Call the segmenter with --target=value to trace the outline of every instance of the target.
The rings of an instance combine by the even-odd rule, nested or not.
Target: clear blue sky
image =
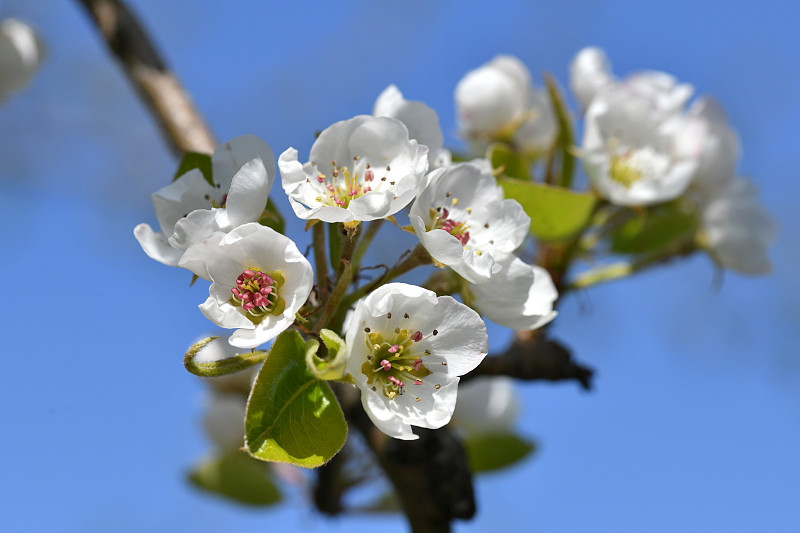
[[[703,256],[567,300],[553,330],[574,349],[577,358],[597,368],[596,391],[586,395],[572,385],[520,385],[526,405],[518,427],[541,443],[541,452],[521,467],[477,480],[479,511],[476,521],[456,526],[458,531],[795,531],[800,485],[800,277],[798,124],[800,120],[800,34],[796,30],[799,11],[794,2],[639,2],[576,0],[466,2],[462,1],[308,2],[218,2],[137,0],[132,1],[221,140],[245,133],[259,134],[279,153],[291,145],[306,154],[316,129],[370,110],[375,97],[389,83],[438,110],[449,144],[456,142],[452,92],[461,75],[501,52],[517,55],[537,74],[548,69],[564,84],[568,61],[582,45],[603,45],[620,75],[641,68],[663,69],[720,100],[740,134],[744,150],[740,171],[754,178],[779,225],[772,276],[754,279],[727,274],[721,291],[712,290],[713,269]],[[4,495],[0,529],[11,531],[107,531],[360,530],[405,531],[404,522],[390,518],[329,521],[313,514],[301,494],[290,494],[288,504],[274,511],[245,511],[191,490],[182,474],[209,446],[197,424],[202,412],[202,386],[181,367],[182,355],[191,341],[211,328],[195,306],[205,298],[203,283],[189,289],[187,273],[149,261],[131,235],[138,221],[156,222],[148,195],[168,182],[175,166],[150,120],[75,2],[60,0],[8,0],[0,3],[0,16],[22,17],[40,29],[51,54],[31,87],[0,108],[0,192],[6,244],[0,274],[8,300],[0,307],[5,379],[0,394],[5,413],[0,450]],[[491,330],[493,347],[505,344],[504,332]],[[276,186],[273,196],[286,211],[288,204]]]

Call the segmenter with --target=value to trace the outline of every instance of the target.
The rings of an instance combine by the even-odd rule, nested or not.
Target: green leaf
[[[198,361],[197,355],[210,343],[214,340],[219,339],[219,337],[209,337],[198,342],[191,347],[184,356],[184,366],[192,374],[202,377],[217,377],[235,373],[263,362],[267,355],[266,351],[255,351],[247,352],[223,359],[208,361]]]
[[[472,436],[466,439],[464,443],[468,457],[470,468],[474,473],[493,471],[507,467],[525,458],[535,450],[535,444],[532,442],[510,433],[487,433]]]
[[[189,474],[188,478],[191,483],[202,490],[217,494],[240,503],[255,506],[268,506],[280,501],[281,497],[279,490],[272,481],[268,473],[268,467],[238,450],[234,450],[226,453],[220,457],[211,459],[198,464]]]
[[[252,456],[265,461],[285,462],[307,468],[318,467],[330,460],[343,447],[347,434],[347,425],[337,399],[326,382],[316,379],[308,370],[305,360],[305,343],[297,331],[285,331],[275,341],[250,393],[245,422],[246,446]]]
[[[518,201],[531,219],[531,232],[541,240],[559,240],[570,236],[582,229],[589,223],[597,198],[591,193],[580,193],[561,188],[538,183],[507,178],[501,178],[499,182],[503,189],[507,198],[512,198]]]
[[[671,245],[679,241],[693,238],[698,228],[698,222],[694,213],[683,208],[680,202],[675,201],[652,207],[642,211],[623,225],[611,237],[611,248],[613,252],[624,254],[636,254],[653,252]]]
[[[263,212],[259,223],[272,229],[283,235],[285,228],[285,220],[271,199],[269,199],[265,211]]]
[[[186,152],[174,176],[173,181],[177,179],[184,174],[194,169],[199,169],[208,183],[213,186],[214,184],[212,174],[212,163],[211,156],[205,153],[193,152]]]
[[[493,169],[498,169],[503,175],[527,181],[531,179],[529,170],[530,164],[527,158],[515,151],[511,146],[501,143],[492,143],[487,149],[487,157],[490,161]]]
[[[573,151],[574,137],[569,113],[559,88],[555,80],[551,75],[547,74],[545,77],[546,84],[555,115],[559,126],[559,130],[556,142],[556,146],[562,154],[560,178],[560,185],[568,190],[571,186],[574,168],[574,158]]]

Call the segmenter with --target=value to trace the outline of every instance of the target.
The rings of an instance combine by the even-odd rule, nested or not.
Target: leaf
[[[507,467],[525,458],[535,450],[535,444],[532,442],[510,433],[486,433],[472,436],[466,439],[464,443],[468,457],[470,468],[474,473],[493,471]]]
[[[272,229],[283,235],[285,228],[285,220],[271,199],[269,199],[266,208],[262,214],[259,223]]]
[[[624,254],[634,254],[647,253],[662,249],[684,239],[692,239],[698,228],[698,222],[694,213],[684,210],[679,202],[675,201],[649,208],[627,222],[611,236],[611,248],[613,252]]]
[[[330,460],[343,447],[347,434],[347,425],[337,399],[326,382],[316,379],[307,369],[305,359],[305,343],[297,331],[285,331],[275,341],[250,393],[245,421],[246,447],[252,456],[265,461],[285,462],[307,468],[318,467]]]
[[[269,476],[266,465],[255,460],[238,450],[232,450],[219,457],[202,462],[189,473],[188,478],[191,483],[202,490],[217,494],[240,503],[255,506],[269,506],[281,500],[280,492]]]
[[[209,337],[194,344],[186,353],[184,359],[184,366],[192,374],[202,377],[217,377],[235,373],[263,362],[267,355],[266,351],[255,351],[247,352],[222,359],[206,361],[197,361],[197,354],[219,337]]]
[[[560,177],[560,185],[568,190],[571,186],[574,168],[574,156],[572,151],[574,139],[570,117],[559,87],[554,78],[550,75],[546,73],[545,80],[552,105],[559,126],[559,130],[556,142],[556,146],[562,154],[561,170]]]
[[[173,178],[173,181],[193,169],[199,169],[208,183],[213,186],[214,184],[212,174],[212,163],[211,156],[205,153],[193,152],[190,151],[185,153],[181,162]]]
[[[518,201],[531,219],[531,232],[541,240],[559,240],[570,236],[585,227],[590,221],[597,198],[591,193],[580,193],[561,188],[538,183],[507,178],[500,178],[499,182],[503,189],[507,198],[512,198]]]
[[[312,339],[306,342],[305,349],[305,356],[306,364],[309,370],[315,377],[325,380],[338,380],[342,378],[346,370],[347,356],[345,341],[332,331],[327,329],[320,330],[320,336],[327,350],[327,358],[323,359],[317,355],[320,345],[319,341]]]
[[[503,175],[527,181],[531,179],[529,170],[530,162],[522,155],[513,150],[511,146],[501,143],[493,143],[487,149],[487,157],[490,161],[493,169],[499,170]]]

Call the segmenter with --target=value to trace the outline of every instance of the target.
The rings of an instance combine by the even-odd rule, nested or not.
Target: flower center
[[[373,186],[378,187],[374,182],[376,178],[375,172],[370,165],[362,160],[358,156],[354,156],[352,170],[347,166],[339,166],[335,160],[331,162],[332,172],[328,175],[319,172],[315,180],[322,188],[322,194],[315,199],[319,202],[328,205],[347,208],[351,201],[373,191]],[[380,178],[380,182],[387,182],[387,174]],[[386,166],[386,172],[390,171],[390,167]],[[389,185],[395,185],[393,180]]]
[[[470,239],[469,226],[464,222],[459,222],[449,218],[449,212],[447,208],[441,208],[441,213],[431,209],[430,214],[433,221],[433,226],[429,229],[441,229],[448,232],[461,242],[462,245],[466,245]]]
[[[611,179],[629,189],[636,181],[642,178],[643,174],[642,170],[632,161],[630,153],[623,155],[615,155],[611,157],[610,170],[610,175]]]
[[[276,315],[282,313],[285,308],[285,303],[279,295],[278,291],[284,280],[280,273],[274,272],[269,275],[256,268],[251,268],[243,271],[236,281],[236,286],[231,289],[232,295],[230,301],[232,305],[241,307],[246,317],[255,324],[260,323],[267,314]]]
[[[385,396],[391,399],[404,394],[405,388],[409,384],[422,385],[424,378],[432,373],[423,363],[423,356],[430,356],[430,350],[420,351],[415,345],[423,339],[422,333],[418,331],[411,332],[406,329],[396,328],[393,333],[387,336],[380,332],[370,331],[367,327],[365,338],[369,353],[361,369],[367,378],[367,382],[376,392],[379,388]]]

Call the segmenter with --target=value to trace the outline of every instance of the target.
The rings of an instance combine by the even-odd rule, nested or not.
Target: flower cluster
[[[195,154],[183,161],[181,176],[152,196],[160,231],[141,223],[133,232],[147,255],[166,265],[182,267],[211,283],[200,311],[217,326],[233,330],[218,361],[191,349],[202,375],[219,375],[266,361],[252,389],[246,416],[237,406],[236,423],[260,424],[274,406],[252,406],[269,394],[270,402],[295,401],[299,391],[328,380],[346,381],[359,389],[364,410],[378,429],[397,439],[416,439],[413,427],[436,429],[448,424],[454,412],[460,376],[477,369],[489,352],[485,319],[517,331],[535,330],[554,320],[559,293],[636,271],[631,263],[607,272],[573,275],[572,264],[607,253],[629,254],[646,266],[705,247],[721,265],[751,274],[768,270],[767,247],[774,232],[769,218],[755,201],[753,188],[735,173],[740,143],[717,104],[705,98],[687,106],[694,90],[665,73],[645,72],[618,79],[601,49],[588,48],[579,52],[570,67],[570,85],[584,113],[582,146],[574,147],[570,113],[553,78],[547,78],[547,91],[535,88],[528,70],[516,57],[500,56],[464,76],[454,91],[461,136],[478,152],[471,157],[446,150],[437,112],[420,101],[407,100],[394,84],[379,94],[371,113],[335,123],[320,133],[306,157],[287,147],[278,158],[282,189],[294,214],[304,221],[313,239],[306,253],[285,233],[281,215],[269,197],[275,177],[275,156],[267,144],[251,135],[231,139],[209,156]],[[415,236],[414,249],[397,257],[393,266],[372,263],[369,248],[384,219]],[[308,389],[309,408],[286,411],[321,418],[332,401],[322,388]],[[433,272],[422,287],[394,281],[404,272],[429,265]],[[246,447],[278,449],[267,434],[279,420],[245,438]],[[572,176],[576,153],[591,186],[584,191]],[[283,448],[273,460],[309,465]],[[267,386],[259,382],[262,374],[277,381],[291,374],[290,384]],[[275,340],[270,356],[254,349]],[[292,361],[302,361],[302,371],[293,374]],[[305,257],[313,249],[313,264]]]

